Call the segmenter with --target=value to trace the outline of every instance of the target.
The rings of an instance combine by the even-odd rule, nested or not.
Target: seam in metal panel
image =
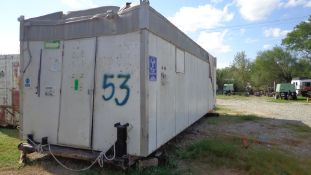
[[[93,83],[92,92],[93,90],[92,95],[93,95],[92,98],[92,109],[91,122],[90,141],[90,147],[93,151],[93,145],[94,133],[93,135],[94,131],[94,121],[95,109],[95,105],[96,89],[97,72],[97,59],[98,43],[98,37],[95,37],[95,43],[94,64],[94,68]]]
[[[57,139],[56,140],[58,145],[59,143],[59,137],[60,123],[61,109],[62,93],[62,84],[63,80],[64,64],[64,60],[63,62],[64,58],[65,46],[65,41],[63,41],[62,44],[63,44],[62,47],[62,51],[61,72],[60,86],[59,95],[60,96],[59,99],[59,109],[58,122],[57,135]]]
[[[147,96],[148,90],[146,87],[146,80],[147,76],[146,75],[147,63],[146,59],[148,55],[148,31],[146,30],[141,30],[140,35],[140,110],[141,126],[140,151],[141,151],[140,155],[146,156],[148,155],[149,141],[149,121],[148,123],[149,117],[147,110],[148,112],[148,100]]]

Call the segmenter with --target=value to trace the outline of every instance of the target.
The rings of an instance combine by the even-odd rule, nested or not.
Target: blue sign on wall
[[[31,78],[26,78],[25,81],[25,85],[24,86],[26,87],[30,87],[30,82],[31,84],[30,79]]]
[[[153,56],[149,56],[149,81],[157,81],[157,58]]]

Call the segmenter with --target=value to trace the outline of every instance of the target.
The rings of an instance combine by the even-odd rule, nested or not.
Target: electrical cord
[[[27,42],[27,48],[26,48],[28,52],[29,58],[29,60],[24,70],[23,69],[23,74],[24,74],[30,65],[30,64],[32,61],[32,55],[29,44],[29,40],[28,36],[29,38],[28,33],[29,35],[28,31],[28,29],[26,35],[27,33],[27,39],[26,44]],[[24,51],[23,49],[22,51]]]
[[[53,153],[51,149],[51,148],[50,144],[43,145],[34,143],[32,140],[28,139],[34,146],[36,151],[36,152],[43,153],[43,147],[48,146],[48,150],[50,154],[59,165],[66,169],[70,171],[79,172],[88,170],[92,167],[97,163],[98,163],[100,167],[103,167],[104,162],[104,158],[109,161],[110,161],[114,160],[116,155],[115,144],[113,145],[113,149],[114,153],[112,157],[110,158],[108,158],[108,157],[104,151],[100,152],[100,153],[96,159],[88,166],[84,168],[80,169],[74,169],[70,168],[65,165],[58,159],[56,157]]]

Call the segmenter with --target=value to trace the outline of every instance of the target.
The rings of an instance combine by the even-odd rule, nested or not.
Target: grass
[[[311,129],[310,127],[306,125],[301,123],[302,124],[295,124],[289,123],[287,124],[283,127],[288,128],[295,132],[302,133],[310,133],[311,135]]]
[[[223,114],[218,117],[212,117],[207,119],[207,123],[212,125],[216,125],[223,124],[221,125],[228,123],[236,123],[252,121],[256,121],[265,120],[265,118],[262,118],[255,115],[233,115]]]
[[[207,119],[207,123],[209,124],[218,125],[216,124],[232,123],[248,121],[257,121],[266,119],[255,115],[247,114],[243,114],[242,112],[227,108],[226,107],[221,105],[217,105],[215,111],[222,115],[218,116],[220,117],[212,117]]]
[[[19,152],[17,148],[17,145],[21,142],[18,137],[18,131],[15,129],[10,129],[0,128],[0,170],[4,168],[16,168],[20,165],[18,164],[19,156]]]
[[[306,98],[307,97],[297,96],[297,100],[288,100],[282,99],[278,98],[280,99],[276,99],[273,97],[263,97],[265,98],[267,102],[282,103],[307,103]]]
[[[229,95],[231,96],[227,95],[218,94],[217,97],[217,99],[225,99],[223,100],[234,99],[245,100],[249,100],[249,97],[240,95]]]
[[[188,162],[192,162],[192,164],[199,162],[209,165],[211,169],[219,168],[224,167],[238,170],[244,172],[251,175],[264,174],[274,175],[289,174],[301,174],[299,175],[309,174],[311,171],[311,166],[306,166],[311,164],[311,160],[300,159],[294,156],[272,149],[268,149],[262,146],[253,146],[247,149],[243,148],[241,143],[238,139],[232,138],[210,138],[197,141],[190,145],[184,149],[178,151],[178,156]]]
[[[221,95],[217,95],[217,99],[230,100],[249,100],[253,98],[259,98],[266,100],[267,102],[280,103],[306,103],[307,105],[306,97],[298,96],[297,95],[297,100],[290,100],[280,99],[276,99],[273,97],[262,96],[260,97],[251,96],[247,97],[248,96],[234,95],[226,96],[228,95],[223,95],[219,94]]]

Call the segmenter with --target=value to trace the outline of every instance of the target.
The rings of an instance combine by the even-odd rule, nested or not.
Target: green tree
[[[225,67],[227,68],[217,69],[216,72],[216,81],[218,86],[218,90],[221,91],[223,90],[223,85],[226,83],[233,83],[232,71],[230,67]]]
[[[236,86],[238,91],[244,91],[247,84],[248,83],[250,82],[251,78],[251,62],[247,57],[244,51],[240,52],[237,52],[237,53],[234,58],[233,63],[231,66],[233,75],[233,77],[236,81]]]
[[[273,82],[279,83],[284,82],[290,82],[292,78],[292,73],[294,68],[296,64],[297,59],[294,57],[287,51],[280,47],[275,47],[271,50],[264,51],[258,53],[255,61],[252,68],[252,74],[251,76],[255,86],[259,88],[263,88],[265,89],[273,86]]]
[[[311,60],[307,58],[300,58],[295,65],[293,69],[293,73],[292,71],[293,77],[311,77]]]
[[[292,32],[288,33],[286,37],[282,41],[282,45],[286,46],[287,48],[291,50],[300,52],[301,53],[310,59],[311,59],[311,15],[308,20],[309,21],[304,21],[297,25]]]

